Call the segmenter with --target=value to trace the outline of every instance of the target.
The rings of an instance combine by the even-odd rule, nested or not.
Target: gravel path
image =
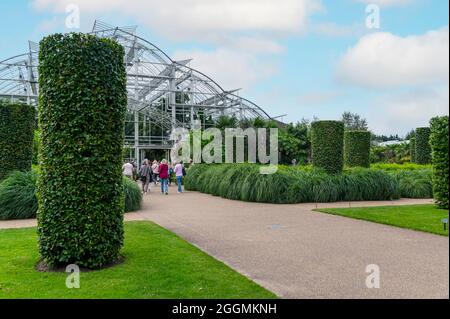
[[[214,257],[284,298],[449,298],[449,239],[445,237],[326,214],[314,212],[315,204],[278,205],[233,201],[194,192],[179,194],[172,188],[168,197],[155,192],[145,197],[143,210],[126,215],[126,220],[150,220],[172,231]],[[366,288],[366,267],[371,264],[378,265],[380,270],[380,289],[370,289]],[[430,203],[430,200],[402,200],[391,202],[353,202],[351,207],[421,204]],[[0,221],[0,228],[35,227],[35,220],[21,221]],[[319,204],[319,208],[332,207],[349,207],[348,203]]]

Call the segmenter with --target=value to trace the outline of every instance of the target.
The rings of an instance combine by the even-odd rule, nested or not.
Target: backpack
[[[186,171],[184,167],[182,169],[182,175],[185,176],[186,176]]]

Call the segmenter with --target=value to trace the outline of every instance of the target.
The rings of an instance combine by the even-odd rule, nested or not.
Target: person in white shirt
[[[123,175],[131,179],[133,179],[134,167],[129,161],[122,166],[122,169]]]

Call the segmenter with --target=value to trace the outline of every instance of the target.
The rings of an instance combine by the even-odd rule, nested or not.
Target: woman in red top
[[[169,168],[167,164],[167,160],[165,159],[163,159],[159,167],[159,174],[161,185],[161,193],[164,194],[168,195],[168,186],[169,172]]]

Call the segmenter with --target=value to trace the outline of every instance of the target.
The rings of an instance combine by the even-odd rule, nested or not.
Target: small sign
[[[444,224],[444,230],[446,230],[446,226],[448,223],[448,218],[445,218],[440,221]]]

